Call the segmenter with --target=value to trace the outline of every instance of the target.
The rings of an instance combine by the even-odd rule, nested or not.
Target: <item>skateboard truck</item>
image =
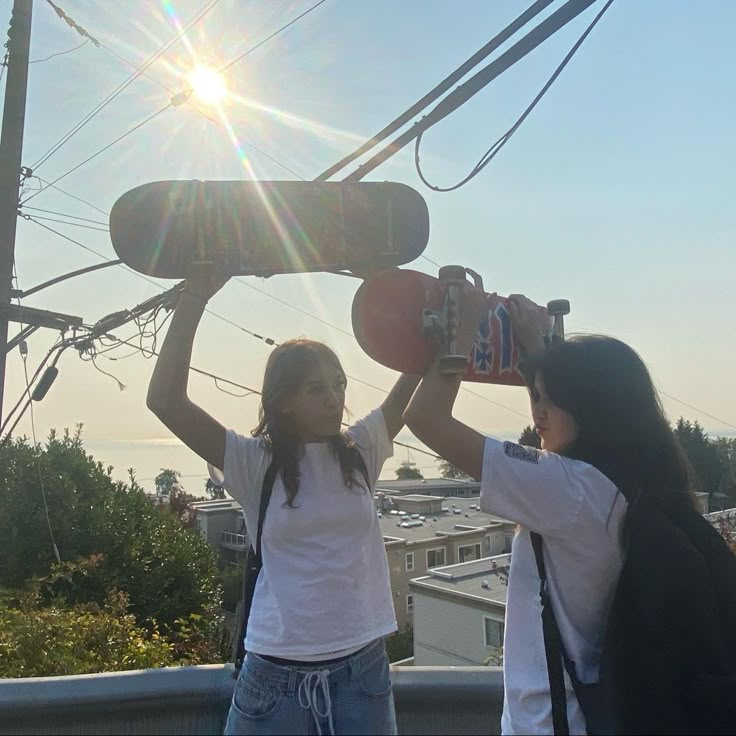
[[[427,309],[423,310],[423,331],[425,335],[436,338],[443,345],[439,360],[439,371],[445,375],[457,375],[465,372],[469,356],[457,352],[457,328],[460,314],[461,294],[467,280],[466,275],[470,274],[476,287],[483,289],[482,279],[479,274],[462,266],[452,265],[440,268],[438,276],[440,281],[446,286],[445,300],[441,311]]]
[[[553,320],[552,329],[548,339],[551,344],[560,342],[564,342],[565,335],[564,328],[564,316],[570,313],[570,304],[568,300],[562,299],[549,301],[547,304],[547,310],[548,314]]]

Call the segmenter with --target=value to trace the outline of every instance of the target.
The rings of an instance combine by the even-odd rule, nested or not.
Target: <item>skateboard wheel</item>
[[[455,375],[464,373],[467,366],[467,359],[465,356],[457,355],[448,355],[440,358],[439,363],[439,369],[441,374],[446,375]]]
[[[442,266],[439,271],[438,277],[440,281],[459,281],[463,282],[467,280],[465,267],[456,265]]]
[[[570,304],[568,300],[562,299],[549,301],[547,304],[547,309],[549,316],[553,317],[566,315],[570,313]]]

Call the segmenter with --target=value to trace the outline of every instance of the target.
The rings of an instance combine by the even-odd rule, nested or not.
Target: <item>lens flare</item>
[[[216,105],[224,101],[228,94],[227,88],[224,80],[220,74],[213,69],[202,66],[198,66],[189,74],[189,82],[196,96],[203,102],[210,105]]]

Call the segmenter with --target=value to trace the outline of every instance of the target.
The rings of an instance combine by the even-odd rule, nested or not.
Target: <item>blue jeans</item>
[[[370,734],[394,736],[397,732],[388,660],[383,639],[378,639],[344,660],[329,664],[278,665],[251,653],[247,654],[234,691],[225,729],[225,736],[245,735],[288,734],[308,736],[328,734],[347,736],[354,734]]]

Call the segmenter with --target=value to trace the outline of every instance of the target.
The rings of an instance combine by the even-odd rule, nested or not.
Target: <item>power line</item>
[[[295,305],[268,292],[260,289],[250,284],[241,278],[234,277],[235,281],[255,291],[260,294],[268,297],[315,320],[349,337],[354,339],[353,333],[343,329]]]
[[[209,0],[187,24],[169,41],[156,52],[129,77],[115,89],[100,103],[78,123],[51,147],[31,168],[35,170],[41,166],[109,104],[152,65],[162,55],[179,40],[195,25],[200,21],[218,4],[220,0]]]
[[[416,171],[420,179],[426,186],[434,191],[444,193],[454,191],[460,188],[470,181],[483,170],[507,143],[546,93],[564,69],[593,29],[611,5],[614,0],[609,0],[574,45],[534,99],[510,129],[490,147],[466,177],[454,185],[447,187],[441,187],[431,184],[425,177],[421,169],[419,151],[424,131],[420,132],[415,141],[414,161]]]
[[[115,260],[108,258],[101,253],[66,235],[44,224],[31,215],[26,214],[21,216],[27,221],[32,222],[43,228],[68,241],[101,258],[105,261],[110,261]],[[141,274],[136,274],[126,266],[120,264],[122,268],[138,276]],[[159,285],[152,281],[150,282],[153,283],[158,287]]]
[[[169,102],[162,108],[134,126],[117,138],[80,163],[76,165],[52,181],[48,186],[53,186],[58,182],[77,170],[121,141],[134,132],[153,120],[171,107],[173,103]],[[44,190],[39,190],[23,200],[22,204],[24,204],[32,199]]]
[[[304,182],[306,178],[301,175],[280,161],[237,133],[222,122],[211,116],[190,102],[189,106],[203,117],[213,123],[221,127],[234,137],[240,142],[248,146],[263,156]]]
[[[310,13],[325,2],[327,0],[320,0],[317,3],[286,24],[254,46],[250,48],[235,59],[224,66],[219,71],[219,73],[223,73],[244,58],[254,51],[259,48],[302,18]]]
[[[731,423],[721,418],[715,416],[707,412],[677,398],[665,392],[660,390],[659,393],[667,398],[672,400],[689,408],[722,424],[731,428],[736,429],[736,424]]]
[[[34,215],[35,221],[48,221],[91,230],[94,231],[110,233],[109,227],[98,227],[78,222],[72,222],[55,218],[51,218],[37,215]]]
[[[247,395],[262,395],[260,391],[223,377],[190,365],[188,369],[193,372],[213,379],[216,386],[218,381],[223,382],[248,392]],[[436,454],[411,445],[394,440],[393,443],[419,453],[427,455],[436,459],[442,459]],[[119,338],[111,338],[119,342],[130,346],[141,352],[141,348],[128,340],[123,340]],[[158,352],[152,351],[154,355],[158,356]],[[348,426],[344,421],[342,426]]]
[[[501,74],[525,56],[595,2],[597,0],[568,0],[565,4],[550,15],[505,52],[453,91],[425,116],[408,130],[397,137],[367,161],[346,177],[343,181],[358,181],[390,158],[420,134],[439,122],[456,110]]]
[[[69,219],[73,219],[102,226],[109,224],[102,221],[85,218],[74,215],[31,206],[25,206],[24,209],[36,211],[59,216]]]
[[[474,67],[498,48],[534,17],[551,4],[555,0],[538,0],[507,26],[465,62],[422,98],[390,123],[386,127],[347,156],[319,175],[318,180],[326,180],[356,159],[373,148],[408,122],[449,89]]]
[[[34,174],[30,174],[27,179],[37,179],[41,184],[41,189],[38,193],[46,188],[52,188],[67,196],[88,206],[104,215],[109,217],[110,213],[85,200],[78,196],[74,195],[63,189]]]
[[[56,57],[68,54],[81,48],[86,45],[89,41],[89,39],[85,39],[82,43],[72,48],[65,51],[55,53],[45,58],[32,61],[28,62],[31,64],[42,63],[50,60]]]

